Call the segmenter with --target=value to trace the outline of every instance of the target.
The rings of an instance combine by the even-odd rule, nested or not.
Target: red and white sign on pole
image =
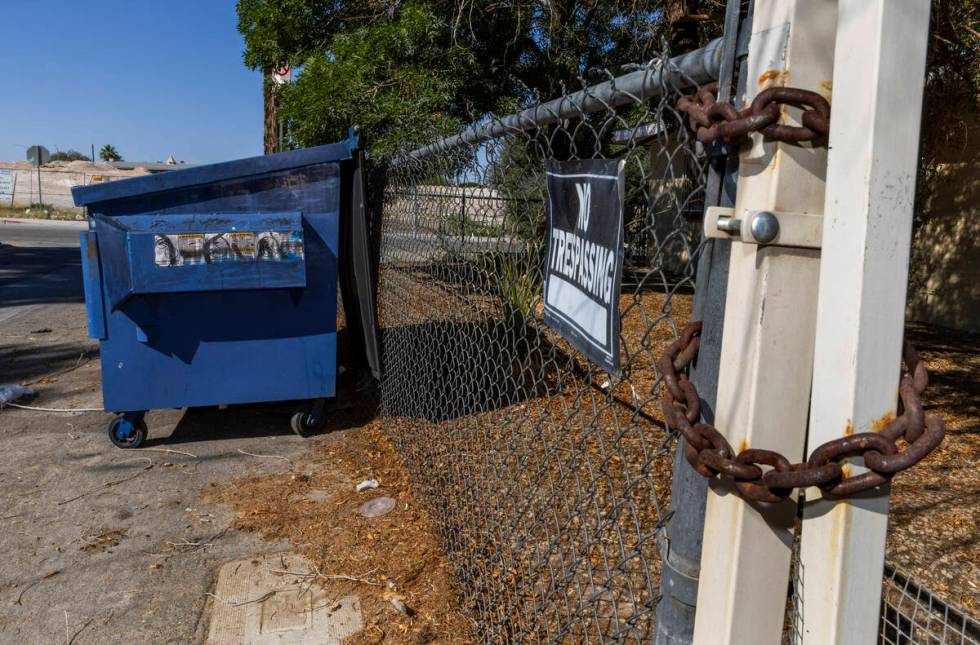
[[[293,71],[291,66],[287,63],[281,63],[274,68],[272,78],[275,84],[280,85],[290,84],[293,80]]]

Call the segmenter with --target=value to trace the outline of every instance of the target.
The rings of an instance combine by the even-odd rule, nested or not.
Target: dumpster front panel
[[[110,308],[117,309],[133,295],[143,294],[240,289],[263,289],[307,286],[301,212],[260,214],[209,213],[168,215],[134,215],[112,218],[97,215],[93,216],[101,244],[106,250],[106,281],[111,293]]]
[[[331,162],[275,173],[226,180],[209,184],[89,205],[93,216],[113,219],[125,228],[128,217],[135,226],[143,215],[185,217],[190,213],[225,213],[258,220],[271,213],[301,213],[305,287],[243,288],[250,285],[211,285],[215,289],[133,294],[106,314],[107,337],[101,348],[104,402],[108,411],[124,411],[328,397],[335,394],[338,242],[341,178],[339,162]],[[103,297],[107,304],[114,301],[108,282],[103,280]]]

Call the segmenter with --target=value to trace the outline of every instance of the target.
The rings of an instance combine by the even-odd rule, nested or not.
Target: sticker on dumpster
[[[257,234],[256,249],[257,259],[262,260],[297,260],[303,258],[303,238],[301,232],[266,232]]]
[[[204,259],[206,263],[216,263],[246,261],[255,260],[255,234],[250,232],[243,233],[211,233],[205,234],[204,251]]]
[[[256,232],[233,231],[220,233],[155,235],[155,265],[165,267],[186,266],[235,262],[274,261],[289,261],[302,260],[305,254],[302,231],[280,232],[276,231]]]
[[[176,237],[178,253],[184,265],[192,265],[204,263],[204,234],[178,234]]]
[[[249,260],[256,260],[256,236],[254,232],[233,232],[228,234],[231,245],[236,255],[236,259]]]

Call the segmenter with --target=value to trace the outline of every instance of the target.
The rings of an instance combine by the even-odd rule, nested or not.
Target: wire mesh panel
[[[932,645],[937,644],[976,645],[980,642],[980,622],[963,611],[945,602],[913,580],[908,574],[886,563],[883,587],[882,610],[879,632],[879,641],[885,645]]]
[[[559,118],[554,102],[541,106],[543,126],[491,119],[479,127],[500,132],[492,138],[393,159],[387,168],[381,231],[379,303],[384,360],[382,406],[390,431],[432,512],[456,571],[479,638],[488,642],[650,642],[659,594],[660,549],[669,492],[673,437],[662,424],[656,359],[689,320],[699,228],[704,179],[704,166],[674,104],[679,89],[697,85],[681,73],[665,74],[652,64],[643,71],[647,98],[623,95],[611,78],[617,105],[592,88],[563,98],[562,107],[591,104],[574,118]],[[621,299],[621,376],[597,369],[543,322],[542,288],[545,259],[545,160],[623,159],[626,166],[624,276]]]
[[[968,612],[949,603],[907,573],[886,561],[884,569],[877,641],[880,645],[980,645],[980,622]],[[800,528],[798,524],[794,543],[791,586],[787,606],[786,621],[782,641],[785,645],[798,645],[804,642],[805,622],[805,608],[802,601],[802,589],[805,582],[804,570],[799,557],[799,536]]]

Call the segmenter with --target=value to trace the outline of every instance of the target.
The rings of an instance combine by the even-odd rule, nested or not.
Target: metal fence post
[[[663,547],[662,598],[657,610],[656,645],[684,645],[691,643],[693,636],[707,489],[707,481],[693,470],[684,457],[684,440],[682,436],[678,441],[674,461],[671,488],[670,518],[666,527],[666,539]],[[692,375],[701,397],[703,420],[713,422],[730,251],[730,241],[703,238],[703,245],[698,260],[692,318],[705,320],[697,368]],[[734,202],[734,182],[737,175],[737,158],[726,147],[709,160],[709,171],[705,189],[705,206],[732,206]],[[740,0],[729,0],[726,11],[719,81],[719,101],[729,101],[736,55],[749,33],[739,33]]]
[[[747,447],[772,449],[800,461],[803,456],[812,363],[819,255],[815,250],[732,241],[715,419],[718,427],[738,453]],[[715,479],[710,484],[707,501],[694,641],[707,644],[779,643],[782,637],[796,510],[795,499],[768,505],[750,504],[735,493],[729,481]],[[833,43],[837,3],[832,0],[756,0],[749,48],[747,101],[768,85],[791,85],[826,94],[833,67]],[[765,142],[757,135],[741,155],[735,212],[782,210],[817,214],[823,211],[826,151],[818,147]],[[786,109],[783,118],[794,122],[799,113]]]
[[[418,234],[418,222],[419,200],[418,190],[417,186],[413,186],[411,207],[412,229],[413,234]]]
[[[831,126],[821,264],[808,450],[845,434],[875,431],[894,416],[902,340],[930,4],[927,0],[840,0],[836,49],[848,53],[848,64],[834,67],[834,115]],[[827,500],[810,488],[804,509],[800,559],[805,574],[802,592],[802,632],[804,644],[861,644],[875,641],[878,624],[888,511],[888,485],[847,500]],[[852,476],[864,471],[862,459],[854,458],[850,466]]]

